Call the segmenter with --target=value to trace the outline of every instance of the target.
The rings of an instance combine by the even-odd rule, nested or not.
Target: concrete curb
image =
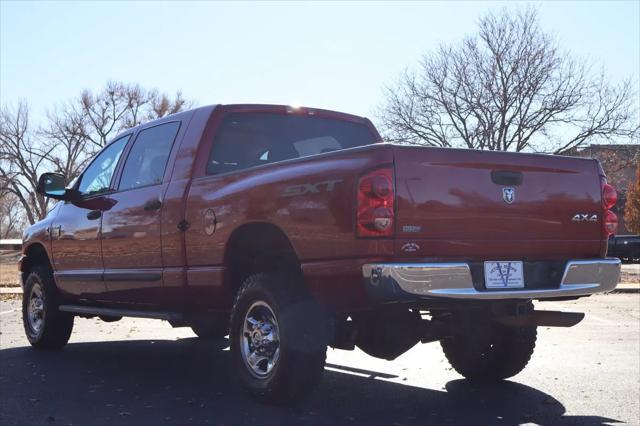
[[[22,299],[22,296],[23,292],[21,287],[0,287],[0,300],[5,300]]]
[[[611,292],[611,293],[630,294],[635,294],[640,293],[640,285],[631,286],[630,284],[630,286],[620,287],[618,287]]]
[[[0,293],[0,301],[15,300],[13,299],[21,300],[22,298],[22,294],[20,293]]]

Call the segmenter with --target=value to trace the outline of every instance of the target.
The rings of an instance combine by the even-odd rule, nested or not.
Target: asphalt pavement
[[[226,342],[209,342],[198,339],[188,328],[173,329],[164,321],[126,319],[111,324],[95,319],[78,319],[70,342],[62,351],[50,353],[31,350],[23,333],[18,300],[0,300],[0,424],[121,425],[164,425],[174,424],[249,425],[294,424],[345,425],[368,424],[392,425],[435,424],[511,425],[524,424],[640,424],[640,294],[611,294],[595,296],[573,302],[547,302],[536,305],[540,309],[562,309],[587,312],[586,320],[572,328],[540,328],[536,351],[527,369],[509,381],[487,386],[475,385],[464,380],[449,367],[437,343],[417,346],[392,362],[374,359],[359,351],[329,350],[327,366],[322,384],[309,400],[294,408],[269,406],[255,402],[234,385]]]

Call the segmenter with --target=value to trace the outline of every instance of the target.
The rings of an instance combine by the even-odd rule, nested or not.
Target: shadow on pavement
[[[565,416],[565,407],[551,396],[530,387],[508,381],[490,386],[477,386],[460,379],[449,382],[444,390],[427,389],[390,382],[382,379],[396,376],[335,365],[326,371],[323,383],[310,400],[295,408],[267,406],[255,402],[233,385],[226,342],[208,342],[193,338],[174,341],[162,340],[149,340],[84,343],[72,343],[60,352],[39,352],[27,347],[0,350],[0,424],[124,424],[147,425],[178,424],[249,425],[272,424],[399,424],[488,424],[513,425],[530,422],[540,424],[604,424],[618,421],[597,416]]]

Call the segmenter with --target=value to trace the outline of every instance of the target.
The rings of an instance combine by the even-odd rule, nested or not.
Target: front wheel
[[[494,322],[489,318],[475,317],[471,316],[455,322],[456,330],[455,335],[441,340],[443,351],[450,364],[456,371],[467,379],[484,382],[497,381],[511,377],[523,370],[528,363],[534,351],[537,335],[537,330],[535,326],[521,327],[508,327]],[[533,310],[532,304],[528,304],[527,309]]]
[[[326,322],[319,306],[301,292],[294,275],[261,273],[250,276],[245,280],[236,297],[231,318],[230,340],[232,360],[238,378],[242,386],[260,400],[276,403],[290,403],[299,401],[309,394],[319,383],[324,367],[328,339]]]
[[[23,323],[26,335],[31,345],[40,349],[58,349],[65,345],[68,341],[72,332],[74,319],[73,314],[58,311],[59,305],[52,272],[50,268],[40,265],[33,268],[27,276],[24,288],[22,309],[23,317]]]

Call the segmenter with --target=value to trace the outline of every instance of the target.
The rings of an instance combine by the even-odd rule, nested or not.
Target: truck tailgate
[[[396,253],[407,256],[428,256],[479,259],[496,258],[518,259],[523,258],[533,259],[581,257],[598,257],[601,249],[602,209],[599,170],[596,161],[561,156],[415,147],[396,147],[394,153],[397,202]]]

